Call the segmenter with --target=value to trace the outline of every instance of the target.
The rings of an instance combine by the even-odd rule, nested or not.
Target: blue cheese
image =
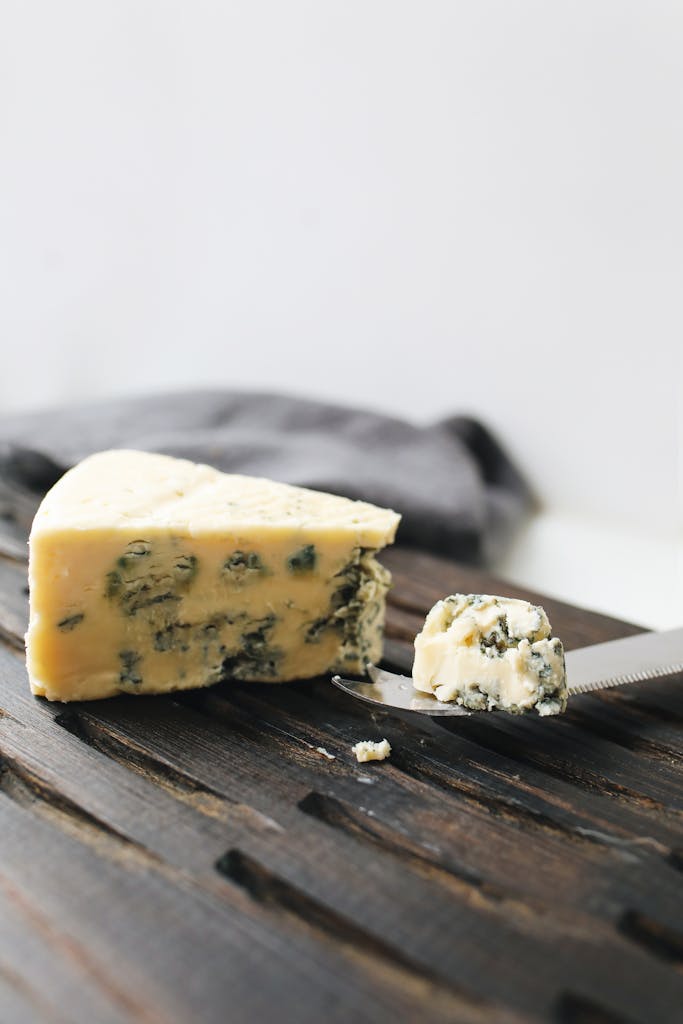
[[[387,739],[383,739],[377,742],[371,741],[358,741],[352,748],[358,762],[365,762],[383,760],[389,757],[391,751],[391,747]]]
[[[391,577],[375,558],[377,551],[393,540],[400,516],[369,504],[254,477],[232,475],[179,459],[133,451],[111,451],[95,454],[68,472],[42,500],[30,536],[30,622],[27,637],[27,664],[32,691],[53,700],[88,700],[123,693],[157,693],[209,685],[221,679],[276,682],[311,677],[332,671],[363,672],[366,663],[381,658],[386,593]]]
[[[559,639],[551,637],[551,627],[543,608],[520,600],[486,595],[454,594],[440,601],[429,612],[422,630],[416,637],[413,679],[416,689],[433,695],[442,702],[453,701],[471,710],[503,710],[516,714],[535,709],[541,716],[558,714],[566,710],[567,686],[563,646]]]

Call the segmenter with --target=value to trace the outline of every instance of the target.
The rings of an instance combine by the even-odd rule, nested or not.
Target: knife
[[[648,632],[625,638],[601,643],[568,652],[565,656],[567,672],[569,696],[591,692],[683,672],[683,627],[661,632]],[[373,681],[344,679],[337,675],[332,680],[335,686],[354,697],[385,708],[437,716],[468,716],[474,713],[454,703],[443,703],[414,689],[412,678],[392,673],[368,664],[368,674]]]

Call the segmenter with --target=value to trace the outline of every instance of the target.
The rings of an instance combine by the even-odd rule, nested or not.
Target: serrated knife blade
[[[567,652],[565,656],[566,660],[569,696],[683,672],[683,627],[661,632],[648,632],[617,640],[609,641]]]

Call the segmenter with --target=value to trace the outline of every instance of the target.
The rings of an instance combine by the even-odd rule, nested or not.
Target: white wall
[[[224,2],[6,0],[0,9],[0,405],[7,411],[77,397],[206,383],[287,389],[379,406],[423,420],[456,410],[479,414],[504,438],[551,513],[646,539],[653,525],[659,543],[683,543],[681,273],[683,269],[683,6],[677,2],[482,0],[248,0]],[[540,570],[554,582],[546,554]],[[534,556],[526,549],[517,576]]]

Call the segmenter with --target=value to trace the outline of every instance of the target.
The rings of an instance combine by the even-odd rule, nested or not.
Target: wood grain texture
[[[0,1021],[100,1024],[325,1020],[496,1022],[679,1022],[683,1001],[683,791],[681,784],[682,679],[677,677],[573,699],[563,719],[485,717],[439,722],[374,713],[320,680],[284,686],[228,683],[167,698],[125,698],[79,705],[51,705],[29,695],[21,649],[26,620],[25,566],[16,529],[0,562],[0,807]],[[636,633],[639,628],[525,592],[436,557],[397,549],[386,556],[394,575],[387,625],[387,662],[409,671],[412,639],[433,601],[455,591],[503,593],[540,599],[568,647]],[[387,736],[393,757],[382,764],[358,765],[350,749],[354,741]]]

